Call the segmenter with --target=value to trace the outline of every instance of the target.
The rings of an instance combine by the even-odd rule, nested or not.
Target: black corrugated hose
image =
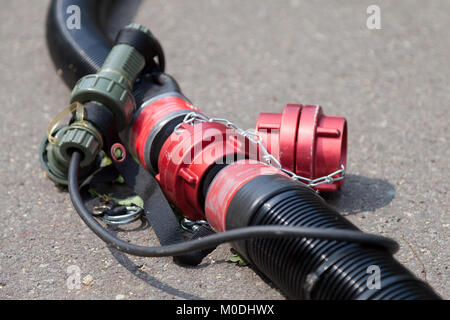
[[[234,244],[242,254],[266,276],[279,286],[288,297],[307,299],[440,299],[430,286],[417,278],[397,261],[393,258],[392,253],[384,248],[353,242],[305,238],[292,238],[288,239],[252,239]],[[267,175],[257,177],[244,185],[233,198],[227,211],[226,230],[247,226],[268,225],[291,226],[321,230],[359,231],[360,230],[328,205],[314,190],[287,177],[279,175]],[[375,272],[379,272],[379,280],[375,279]],[[246,218],[242,219],[244,211]]]
[[[113,12],[125,8],[129,10],[135,7],[137,0],[52,0],[48,12],[46,30],[47,45],[52,59],[56,68],[60,73],[66,85],[71,89],[81,77],[95,73],[100,69],[113,46],[114,40],[109,38],[105,27],[107,16]],[[141,78],[134,85],[134,97],[138,106],[147,99],[147,95],[151,95],[153,90],[157,89],[155,85],[155,78],[159,81],[165,81],[165,76],[161,79],[156,76],[148,78]],[[68,8],[74,5],[79,8],[80,18],[80,25],[75,28],[67,28],[67,21],[71,14],[67,12]],[[174,80],[170,78],[174,86],[169,88],[177,91],[178,87]],[[164,71],[164,61],[158,61],[162,72]],[[127,21],[121,21],[123,25],[119,27],[115,26],[115,30],[127,25]]]
[[[186,251],[204,249],[226,241],[236,241],[235,246],[257,270],[274,282],[289,298],[304,299],[441,299],[430,286],[420,280],[392,257],[398,245],[393,241],[383,237],[363,233],[326,204],[317,194],[307,187],[291,181],[292,189],[283,188],[261,201],[259,195],[268,187],[275,191],[279,184],[280,176],[260,176],[266,181],[249,181],[234,197],[226,218],[232,219],[247,210],[245,216],[249,218],[240,225],[230,225],[233,230],[184,243],[163,247],[148,247],[132,245],[109,234],[92,216],[85,208],[79,193],[77,177],[80,154],[74,151],[69,172],[69,191],[76,210],[89,227],[104,241],[127,253],[145,256],[159,256],[176,255]],[[112,41],[108,39],[100,24],[100,13],[108,6],[118,1],[54,0],[51,4],[47,20],[47,37],[49,49],[56,67],[62,71],[62,76],[67,86],[72,87],[81,76],[97,72],[112,47]],[[70,30],[66,28],[67,7],[75,3],[80,7],[83,17],[80,30]],[[381,272],[381,285],[372,287],[368,285],[370,266],[377,266]],[[135,92],[138,97],[147,89],[142,81]]]

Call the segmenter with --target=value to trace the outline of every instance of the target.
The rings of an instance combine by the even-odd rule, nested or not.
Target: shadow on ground
[[[394,198],[396,193],[395,186],[385,180],[360,176],[361,175],[348,174],[345,179],[345,183],[342,191],[332,194],[326,194],[322,195],[325,200],[339,212],[344,215],[351,215],[363,212],[372,212],[378,209],[387,206]]]
[[[153,276],[149,273],[141,270],[139,266],[130,259],[127,255],[120,251],[110,246],[108,248],[112,255],[125,269],[138,278],[143,281],[147,284],[164,292],[182,299],[193,300],[202,300],[202,298],[188,293],[179,289],[173,287],[161,281]],[[110,229],[108,230],[113,234],[117,232],[115,232]]]

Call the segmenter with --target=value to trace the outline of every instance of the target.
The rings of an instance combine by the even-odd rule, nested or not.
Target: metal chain
[[[181,228],[186,231],[192,233],[194,233],[199,230],[200,226],[202,225],[206,225],[209,223],[205,220],[191,220],[187,218],[183,218],[180,222]]]
[[[259,135],[252,129],[243,130],[233,123],[226,119],[222,118],[209,118],[196,112],[189,112],[185,117],[183,121],[175,127],[174,132],[178,134],[182,131],[181,125],[186,124],[194,125],[197,122],[202,122],[219,123],[224,125],[228,128],[234,129],[239,134],[255,145],[257,145],[262,153],[262,158],[266,164],[270,165],[279,169],[290,176],[294,181],[302,181],[310,187],[315,187],[322,184],[331,184],[337,181],[345,179],[345,168],[343,164],[341,164],[340,169],[327,175],[315,179],[311,179],[298,175],[293,172],[283,168],[280,162],[271,154],[267,150],[260,135]]]

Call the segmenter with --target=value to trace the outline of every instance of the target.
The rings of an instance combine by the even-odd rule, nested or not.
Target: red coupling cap
[[[347,144],[347,127],[345,118],[341,117],[323,115],[321,106],[315,105],[298,105],[288,104],[281,114],[275,113],[261,113],[256,124],[256,130],[263,140],[269,153],[276,157],[284,168],[308,179],[314,179],[322,177],[341,169],[341,164],[346,166]],[[313,188],[326,192],[334,192],[342,187],[344,180],[340,180],[329,184],[324,183]]]
[[[245,150],[246,143],[243,137],[241,142],[239,136],[235,131],[222,124],[207,122],[201,122],[194,125],[184,124],[166,140],[161,150],[158,162],[159,173],[156,177],[168,199],[178,207],[188,219],[195,220],[204,219],[203,202],[201,198],[203,178],[214,164],[232,163],[236,158],[243,159],[247,157],[249,152]]]

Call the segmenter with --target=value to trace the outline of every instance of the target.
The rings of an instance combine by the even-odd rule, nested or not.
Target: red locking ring
[[[239,141],[239,135],[234,131],[219,123],[206,122],[192,125],[188,124],[184,124],[179,128],[182,130],[180,134],[174,132],[165,142],[160,152],[158,166],[160,170],[156,178],[160,184],[167,198],[179,208],[183,210],[183,214],[190,220],[197,220],[204,219],[204,210],[200,195],[202,190],[202,183],[209,170],[215,165],[227,163],[237,158],[244,159],[249,155],[245,148],[245,140]]]

